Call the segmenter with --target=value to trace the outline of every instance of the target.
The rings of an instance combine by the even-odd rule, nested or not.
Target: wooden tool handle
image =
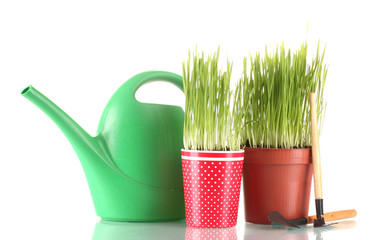
[[[355,217],[357,215],[357,211],[354,209],[352,209],[350,210],[337,211],[333,212],[325,213],[323,217],[324,217],[325,221],[333,221],[340,220],[344,219],[351,218]],[[307,223],[313,223],[314,219],[316,219],[316,215],[314,216],[308,216],[307,219]]]
[[[323,199],[322,188],[321,164],[320,154],[319,139],[319,138],[317,122],[317,118],[316,97],[316,93],[312,92],[311,92],[309,96],[310,101],[311,117],[311,122],[312,144],[312,151],[313,169],[314,181],[315,199]]]

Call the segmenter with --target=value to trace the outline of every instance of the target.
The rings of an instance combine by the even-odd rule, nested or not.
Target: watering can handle
[[[136,91],[143,85],[150,82],[157,81],[163,81],[171,83],[178,87],[182,92],[183,90],[183,84],[182,77],[179,75],[174,73],[163,71],[149,71],[138,74],[129,80],[135,85],[132,86],[133,92],[133,97],[136,101],[135,95]]]

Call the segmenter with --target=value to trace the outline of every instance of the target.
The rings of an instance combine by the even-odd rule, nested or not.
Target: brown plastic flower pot
[[[279,149],[257,148],[245,148],[245,152],[243,176],[244,197],[245,205],[245,221],[260,224],[272,224],[268,219],[268,214],[272,211],[279,211],[282,215],[288,219],[293,219],[303,217],[308,215],[309,202],[312,178],[312,168],[311,149]]]

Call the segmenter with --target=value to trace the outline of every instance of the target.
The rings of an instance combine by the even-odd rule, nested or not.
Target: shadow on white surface
[[[334,231],[355,228],[357,223],[353,220],[348,220],[335,223],[337,224],[316,228],[314,228],[312,224],[308,225],[300,226],[300,228],[292,228],[279,225],[261,225],[255,224],[245,223],[244,234],[244,240],[270,239],[277,240],[303,240],[314,239],[318,240],[325,239],[326,233]]]

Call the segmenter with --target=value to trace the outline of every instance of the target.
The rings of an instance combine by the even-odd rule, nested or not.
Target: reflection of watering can
[[[157,223],[147,223],[139,222],[141,223],[125,222],[112,222],[103,220],[95,224],[95,229],[93,235],[92,240],[120,240],[124,239],[135,240],[148,240],[146,239],[155,240],[171,240],[176,239],[178,240],[185,239],[185,234],[186,224],[184,220],[177,221]]]
[[[99,124],[96,137],[92,137],[64,112],[47,98],[30,85],[22,91],[22,95],[35,104],[55,122],[71,143],[80,160],[88,182],[97,215],[107,220],[128,221],[160,221],[184,218],[184,202],[182,182],[181,161],[182,136],[184,116],[183,110],[177,106],[141,103],[135,99],[135,92],[145,83],[158,80],[170,82],[183,90],[182,77],[173,73],[157,71],[140,73],[128,80],[117,90],[108,103],[104,111]]]

